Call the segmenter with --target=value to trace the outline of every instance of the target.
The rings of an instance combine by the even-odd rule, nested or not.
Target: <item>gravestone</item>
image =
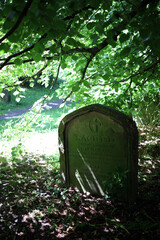
[[[105,194],[105,190],[109,189],[112,192],[116,193],[118,198],[125,201],[132,202],[136,199],[137,187],[137,176],[138,154],[138,132],[134,121],[129,117],[120,112],[109,107],[97,104],[93,104],[82,108],[67,115],[63,118],[59,126],[59,139],[60,161],[61,171],[63,179],[67,187],[76,187],[83,192],[90,192],[91,194],[103,196]],[[119,182],[119,186],[115,185]]]

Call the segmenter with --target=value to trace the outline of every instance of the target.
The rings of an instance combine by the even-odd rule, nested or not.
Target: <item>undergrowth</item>
[[[7,158],[2,154],[0,158],[0,239],[8,240],[33,239],[78,239],[87,240],[91,239],[100,240],[108,239],[119,240],[138,240],[156,240],[160,238],[160,208],[159,204],[160,200],[159,192],[160,184],[159,180],[160,174],[160,146],[159,125],[156,120],[156,116],[152,115],[149,120],[144,121],[140,115],[141,121],[137,121],[139,132],[138,189],[138,197],[136,202],[132,205],[128,205],[118,202],[112,201],[110,197],[106,199],[103,197],[94,197],[88,193],[84,194],[80,193],[77,189],[66,189],[61,180],[59,158],[59,154],[48,156],[28,153],[25,149],[22,135],[25,128],[25,132],[47,132],[57,128],[60,117],[69,111],[69,107],[59,109],[41,112],[41,113],[26,114],[24,117],[9,121],[1,131],[1,136],[8,142],[14,138],[19,140],[16,144],[11,147],[11,155]]]
[[[84,240],[93,239],[97,240],[102,239],[125,240],[130,239],[134,240],[141,239],[149,239],[154,240],[159,239],[160,235],[160,212],[159,203],[160,199],[158,193],[160,185],[159,179],[160,167],[160,160],[157,151],[160,150],[157,144],[157,149],[152,147],[148,148],[148,143],[140,144],[139,170],[138,175],[139,184],[138,191],[138,200],[132,205],[127,206],[119,202],[112,202],[111,198],[106,199],[102,197],[95,197],[89,194],[82,194],[76,189],[66,189],[63,185],[61,179],[59,162],[58,157],[52,156],[48,157],[40,155],[36,155],[29,154],[23,150],[20,144],[17,148],[12,148],[11,159],[1,158],[0,175],[0,190],[1,194],[0,199],[0,238],[9,240],[18,239],[82,239]],[[141,143],[145,142],[145,135],[141,131]]]

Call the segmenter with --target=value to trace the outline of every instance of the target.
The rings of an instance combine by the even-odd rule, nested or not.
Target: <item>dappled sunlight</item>
[[[88,178],[85,174],[84,176],[86,180],[86,181],[88,184],[88,188],[91,189],[91,192],[97,192],[97,187],[98,189],[98,190],[101,196],[104,196],[104,190],[103,192],[102,188],[91,167],[92,166],[88,164],[85,160],[85,159],[79,149],[77,149],[78,153],[79,154],[81,159],[84,164],[84,165],[88,171],[89,174],[90,172],[90,178]],[[86,192],[85,188],[83,187],[87,184],[83,183],[83,177],[81,177],[81,175],[78,170],[77,168],[75,174],[75,175],[84,193]],[[92,181],[91,179],[92,177]]]
[[[12,168],[7,165],[3,164],[0,170],[0,222],[1,238],[4,239],[10,234],[10,239],[49,239],[53,237],[55,239],[107,239],[139,239],[143,237],[143,239],[149,239],[148,236],[153,236],[153,240],[159,234],[158,229],[158,214],[159,196],[156,191],[159,189],[158,172],[160,168],[160,164],[156,161],[157,165],[152,169],[152,175],[148,174],[144,182],[143,175],[148,168],[148,165],[152,166],[153,160],[141,161],[141,170],[142,174],[139,174],[139,198],[135,205],[130,206],[124,205],[118,202],[113,202],[110,198],[100,197],[95,197],[87,192],[83,195],[77,188],[73,189],[72,188],[66,189],[62,186],[59,169],[55,168],[54,161],[59,159],[50,158],[49,165],[48,162],[49,159],[35,155],[30,154],[23,157],[23,161],[13,163]],[[52,169],[48,166],[52,163]]]
[[[58,152],[58,133],[56,130],[51,132],[45,133],[40,133],[34,132],[36,133],[30,133],[26,135],[28,135],[24,142],[24,145],[27,151],[29,152],[41,154],[48,155],[52,155]]]
[[[58,131],[56,130],[45,133],[31,132],[26,134],[21,141],[22,145],[22,150],[24,153],[27,152],[35,154],[44,155],[49,156],[54,154],[58,154]],[[20,140],[21,139],[15,138],[15,139],[8,141],[2,141],[2,139],[1,138],[0,145],[0,149],[4,156],[10,157],[11,155],[12,148],[13,148],[19,144]]]

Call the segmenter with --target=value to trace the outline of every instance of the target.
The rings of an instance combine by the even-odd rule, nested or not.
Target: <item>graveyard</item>
[[[97,104],[93,104],[79,109],[70,111],[60,118],[59,124],[54,126],[58,129],[56,134],[46,133],[39,134],[36,140],[37,133],[33,131],[34,139],[28,138],[27,143],[31,145],[25,148],[19,144],[11,148],[10,156],[4,157],[4,152],[1,156],[1,169],[0,173],[1,179],[1,219],[0,226],[2,230],[0,233],[1,238],[6,239],[12,239],[16,236],[17,239],[35,238],[42,239],[76,239],[80,238],[85,239],[104,239],[108,238],[113,239],[134,239],[141,238],[148,239],[151,235],[154,240],[159,234],[159,193],[159,144],[157,136],[153,142],[148,134],[148,129],[137,129],[136,123],[128,116],[112,108]],[[52,110],[43,110],[42,112],[57,111],[57,117],[62,115],[62,109],[54,109]],[[12,125],[12,132],[17,131],[17,127],[15,123],[15,129]],[[152,136],[158,134],[152,130]],[[57,146],[53,144],[56,137]],[[44,140],[40,144],[40,138]],[[8,140],[8,146],[12,142]]]
[[[160,29],[160,6],[159,1],[155,0],[128,1],[98,0],[53,0],[1,0],[0,5],[0,240],[50,240],[54,239],[79,240],[156,240],[160,239],[160,102],[160,47],[159,43]]]

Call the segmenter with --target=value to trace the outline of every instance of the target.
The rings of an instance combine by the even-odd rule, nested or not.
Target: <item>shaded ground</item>
[[[33,239],[37,240],[44,239],[46,240],[53,239],[101,240],[109,239],[110,240],[155,240],[160,239],[160,197],[159,193],[160,187],[160,161],[159,157],[160,149],[159,140],[148,142],[146,138],[146,133],[144,133],[143,138],[140,144],[139,155],[139,172],[138,176],[139,182],[139,189],[137,202],[132,207],[103,198],[95,198],[94,196],[81,194],[77,189],[66,189],[62,186],[59,171],[59,163],[53,158],[47,158],[43,156],[35,156],[22,153],[18,156],[13,156],[14,161],[11,166],[3,159],[1,159],[0,176],[0,239],[7,240],[26,240]]]
[[[5,114],[0,116],[0,119],[8,119],[12,118],[17,117],[29,111],[30,109],[31,111],[32,106],[28,107],[24,109],[21,109],[9,112]],[[44,109],[54,109],[59,108],[59,107],[62,103],[63,100],[55,100],[55,101],[43,104],[42,107]],[[69,101],[66,102],[69,103]]]

